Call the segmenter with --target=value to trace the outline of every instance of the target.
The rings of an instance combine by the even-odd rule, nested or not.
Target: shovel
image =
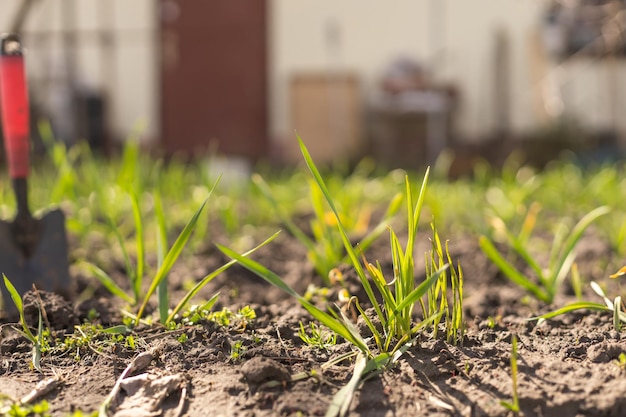
[[[29,208],[27,179],[29,174],[30,132],[29,108],[22,46],[17,35],[9,34],[1,37],[0,64],[0,101],[6,158],[17,207],[17,213],[13,222],[0,221],[0,273],[5,275],[21,295],[33,288],[33,283],[39,289],[63,293],[69,289],[69,274],[67,240],[65,229],[65,218],[63,212],[58,209],[52,210],[39,219],[32,216]],[[15,313],[15,308],[6,291],[4,283],[0,280],[0,287],[3,293],[3,308],[6,313]]]

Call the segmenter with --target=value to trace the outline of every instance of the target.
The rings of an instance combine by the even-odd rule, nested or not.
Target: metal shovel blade
[[[11,282],[21,295],[32,288],[34,283],[38,289],[57,292],[63,294],[69,290],[69,282],[68,248],[65,227],[65,216],[61,210],[56,209],[47,213],[39,220],[41,233],[33,253],[30,257],[25,256],[23,252],[16,244],[11,222],[0,221],[0,274],[4,274]],[[2,280],[0,287],[2,291],[4,312],[16,312],[15,308]]]

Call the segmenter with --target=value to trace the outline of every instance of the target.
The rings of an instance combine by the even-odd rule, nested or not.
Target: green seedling
[[[445,311],[439,311],[415,324],[413,314],[415,306],[448,267],[448,264],[433,272],[419,286],[415,285],[414,261],[413,256],[416,235],[428,177],[427,170],[417,200],[414,199],[409,178],[405,177],[406,197],[408,216],[408,236],[406,248],[403,249],[394,231],[390,227],[391,248],[394,261],[394,277],[390,284],[386,281],[380,264],[374,266],[363,259],[365,266],[361,264],[357,250],[353,247],[340,215],[321,175],[302,140],[297,137],[306,163],[334,216],[337,228],[350,262],[356,271],[370,304],[374,307],[375,313],[382,326],[382,331],[378,329],[364,311],[356,297],[352,297],[351,301],[360,313],[372,334],[378,353],[373,352],[366,341],[342,310],[338,312],[331,308],[326,312],[317,307],[290,287],[276,274],[257,262],[243,257],[232,250],[221,245],[217,245],[222,252],[265,280],[294,297],[316,320],[352,344],[358,351],[353,376],[349,383],[337,393],[327,413],[328,416],[345,415],[355,391],[362,379],[379,373],[398,360],[403,353],[413,344],[414,339],[418,333],[443,315]],[[383,302],[381,307],[367,276],[365,270],[369,272]]]
[[[235,341],[231,346],[230,358],[233,362],[237,362],[241,360],[241,356],[246,353],[247,348],[243,345],[243,341],[238,340],[240,341]]]
[[[74,327],[74,332],[61,338],[57,338],[47,346],[47,353],[61,355],[67,353],[73,353],[74,360],[79,361],[84,354],[89,351],[93,351],[97,352],[113,344],[122,343],[129,348],[133,342],[133,337],[129,334],[131,329],[124,325],[119,325],[105,328],[100,325],[89,323],[85,323]]]
[[[513,334],[511,344],[511,354],[510,363],[511,369],[512,391],[512,401],[510,402],[503,400],[499,403],[511,411],[515,413],[519,413],[520,409],[519,404],[518,391],[518,375],[517,358],[518,354],[517,345],[518,343],[516,334]]]
[[[37,334],[33,334],[25,320],[23,304],[21,296],[7,277],[3,273],[4,284],[19,314],[19,321],[21,325],[21,329],[13,327],[15,331],[16,331],[29,341],[32,345],[32,358],[31,358],[33,367],[40,372],[42,372],[41,365],[42,350],[44,343],[43,337],[44,337],[43,323],[41,311],[39,309],[39,318]]]
[[[621,331],[622,323],[626,321],[626,312],[624,312],[620,296],[615,297],[613,300],[609,299],[603,289],[595,282],[590,283],[592,289],[597,295],[603,299],[604,303],[599,303],[584,301],[580,301],[569,304],[564,307],[531,319],[536,320],[542,320],[551,319],[555,317],[575,311],[582,310],[588,310],[606,312],[610,312],[613,318],[613,324],[616,331]]]
[[[212,311],[211,309],[217,299],[215,296],[211,300],[201,305],[194,305],[182,314],[181,324],[186,325],[196,325],[203,321],[210,321],[224,327],[231,327],[235,330],[244,331],[256,318],[256,311],[247,305],[234,312],[225,307],[219,311]]]
[[[479,243],[482,250],[486,255],[502,272],[508,279],[520,286],[539,300],[547,304],[551,304],[575,260],[575,248],[587,227],[600,217],[608,213],[610,209],[605,206],[599,207],[586,214],[573,228],[569,234],[567,229],[561,226],[555,234],[547,268],[542,268],[536,258],[531,255],[529,248],[529,239],[535,224],[538,211],[538,205],[532,205],[528,212],[520,233],[515,235],[509,231],[505,224],[497,219],[495,223],[496,227],[506,238],[506,242],[515,254],[519,256],[531,269],[537,277],[537,282],[521,272],[498,251],[492,241],[484,235],[480,237]]]
[[[336,204],[336,211],[339,206],[343,208],[341,213],[330,212],[327,208],[323,194],[314,181],[310,181],[310,198],[315,216],[311,222],[312,237],[302,230],[291,218],[274,196],[270,186],[263,179],[259,174],[253,175],[253,181],[267,200],[271,203],[274,210],[290,233],[300,241],[307,249],[307,256],[326,285],[330,285],[329,274],[332,269],[348,260],[341,236],[337,232],[337,216],[339,216],[346,231],[351,237],[366,234],[359,242],[360,249],[364,251],[383,233],[389,220],[396,214],[400,207],[401,195],[397,194],[391,201],[382,219],[369,233],[365,234],[369,224],[370,213],[368,209],[358,208],[358,197],[352,196],[345,192],[343,204]],[[345,189],[351,189],[346,184]]]
[[[49,404],[46,400],[43,400],[34,404],[24,404],[19,401],[11,400],[7,398],[6,400],[0,399],[0,414],[7,417],[50,417]],[[8,402],[11,404],[4,404]]]
[[[621,352],[615,362],[620,368],[622,371],[625,370],[626,370],[626,354],[625,352]]]
[[[437,282],[428,291],[427,297],[428,305],[426,306],[421,302],[425,317],[437,316],[440,311],[446,314],[433,322],[433,337],[437,337],[440,322],[441,318],[445,318],[446,339],[449,343],[456,344],[463,339],[464,332],[463,309],[462,303],[463,297],[463,272],[459,263],[456,268],[450,267],[441,274]],[[431,227],[433,234],[432,245],[433,249],[426,256],[427,278],[447,265],[453,265],[447,241],[444,248],[433,221]]]
[[[134,319],[135,326],[141,320],[150,297],[158,290],[160,322],[167,326],[174,318],[197,293],[201,289],[220,273],[232,266],[235,262],[231,261],[204,277],[192,288],[187,293],[171,312],[169,309],[169,300],[167,286],[167,275],[177,260],[192,234],[213,190],[218,183],[218,179],[211,190],[209,195],[187,223],[170,249],[165,251],[167,233],[165,223],[165,217],[158,193],[155,199],[155,209],[157,220],[157,247],[158,269],[154,275],[147,291],[143,292],[143,278],[146,269],[145,258],[144,223],[136,196],[131,192],[131,197],[135,227],[136,256],[137,260],[135,265],[131,262],[131,258],[121,234],[117,228],[113,227],[113,231],[116,235],[124,256],[132,294],[129,294],[114,281],[109,274],[94,264],[84,263],[89,272],[99,280],[112,294],[121,298],[132,306],[140,305]],[[245,257],[271,241],[277,235],[274,235],[260,245],[244,254]]]
[[[302,322],[300,321],[298,335],[305,344],[309,346],[324,350],[336,344],[337,339],[335,333],[321,327],[319,327],[313,322],[309,323],[309,329],[307,330]]]

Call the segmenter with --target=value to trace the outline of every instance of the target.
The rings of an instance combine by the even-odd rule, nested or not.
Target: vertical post
[[[68,143],[73,143],[77,140],[78,132],[78,122],[76,80],[77,77],[76,66],[77,43],[76,38],[76,5],[75,0],[63,0],[61,3],[61,25],[63,33],[62,41],[65,70],[65,83],[69,97],[67,103],[68,131],[69,137],[63,139]]]

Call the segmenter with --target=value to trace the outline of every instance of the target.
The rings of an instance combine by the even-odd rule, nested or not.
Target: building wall
[[[272,48],[270,88],[271,94],[271,130],[274,136],[284,140],[292,136],[294,126],[290,126],[289,79],[293,73],[337,69],[357,73],[368,98],[372,98],[377,90],[377,84],[386,64],[400,53],[421,59],[432,71],[436,81],[453,83],[459,87],[461,99],[458,127],[463,137],[469,139],[486,137],[498,124],[495,102],[494,64],[495,34],[500,29],[507,33],[509,49],[510,126],[517,131],[526,131],[536,127],[544,120],[535,102],[536,94],[541,87],[534,78],[531,40],[534,32],[540,30],[543,11],[549,2],[544,0],[395,0],[388,2],[373,0],[272,0],[272,30],[269,35]],[[553,76],[564,103],[564,111],[592,128],[618,127],[625,131],[626,121],[610,115],[619,113],[621,92],[626,89],[626,75],[623,60],[613,64],[606,60],[598,61],[583,58],[568,65],[565,72],[555,70],[556,66],[549,61],[543,74]],[[329,48],[325,33],[332,21],[340,26],[341,46],[338,50]],[[615,110],[610,109],[612,97],[618,105]]]
[[[23,41],[27,48],[27,69],[30,81],[30,89],[53,115],[59,127],[56,132],[61,136],[65,130],[62,116],[72,110],[62,98],[67,90],[68,73],[79,87],[105,91],[109,106],[109,120],[113,138],[124,139],[139,122],[144,128],[143,133],[149,138],[157,138],[158,85],[156,59],[156,19],[155,2],[151,0],[42,0],[34,3],[23,30]],[[73,58],[76,68],[74,77],[67,70],[63,45],[63,31],[69,28],[77,30]],[[0,32],[8,31],[13,17],[22,0],[3,0],[0,4]],[[98,32],[104,29],[110,34],[110,47],[103,46],[103,41]],[[67,9],[76,11],[71,23],[67,23]]]
[[[364,98],[370,102],[376,95],[379,79],[387,64],[400,54],[418,57],[431,69],[436,80],[456,84],[461,92],[461,105],[458,122],[459,130],[465,138],[480,138],[490,133],[498,122],[494,102],[494,33],[501,28],[507,31],[510,49],[510,113],[512,129],[528,130],[540,122],[534,100],[535,87],[529,57],[530,35],[539,25],[547,0],[371,0],[269,0],[269,83],[270,137],[277,141],[293,139],[289,97],[289,81],[294,74],[333,70],[352,72],[359,78]],[[33,91],[49,91],[41,99],[59,117],[70,110],[61,100],[66,76],[62,47],[63,7],[74,4],[76,11],[76,27],[81,33],[76,42],[77,81],[81,85],[107,91],[113,137],[124,138],[139,121],[144,125],[145,137],[154,139],[159,137],[159,98],[157,40],[157,0],[42,0],[36,3],[24,29],[29,53],[27,63]],[[624,63],[593,62],[583,59],[568,66],[565,76],[557,76],[557,85],[565,102],[565,110],[589,126],[597,128],[617,126],[626,131],[626,118],[619,117],[626,85]],[[0,5],[0,31],[5,31],[21,0],[1,0]],[[94,30],[112,28],[112,48],[106,52]],[[331,43],[333,29],[339,42]]]

